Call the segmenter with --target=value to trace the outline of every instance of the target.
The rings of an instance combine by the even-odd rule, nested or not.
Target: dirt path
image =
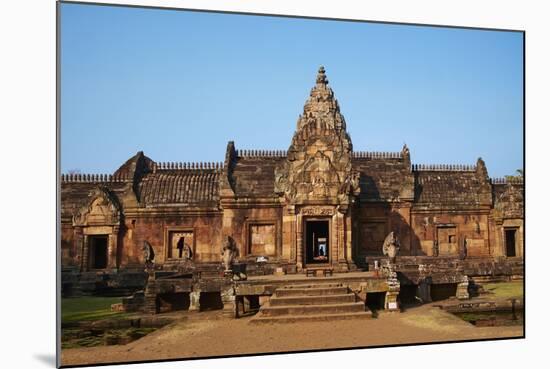
[[[324,349],[429,342],[506,337],[518,337],[522,335],[523,327],[475,327],[437,308],[426,305],[409,310],[404,313],[383,313],[376,319],[324,322],[316,322],[285,324],[253,325],[248,324],[250,318],[232,319],[223,318],[219,312],[183,313],[184,319],[163,328],[139,340],[127,345],[72,349],[62,350],[62,364],[66,365],[153,360],[176,358],[203,357],[225,355]]]

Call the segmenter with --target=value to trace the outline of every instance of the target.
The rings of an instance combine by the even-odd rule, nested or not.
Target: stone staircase
[[[362,301],[358,301],[354,293],[350,291],[348,287],[338,283],[313,283],[286,286],[277,289],[269,301],[262,305],[258,313],[249,322],[254,324],[265,323],[287,323],[309,321],[322,321],[364,318],[370,318],[372,314]]]

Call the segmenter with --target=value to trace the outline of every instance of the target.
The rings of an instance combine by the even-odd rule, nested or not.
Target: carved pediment
[[[119,225],[121,220],[121,209],[117,199],[106,187],[99,186],[90,192],[88,196],[89,200],[87,204],[79,209],[73,216],[73,226],[89,226],[93,225],[98,226],[102,226],[106,225],[110,226]]]

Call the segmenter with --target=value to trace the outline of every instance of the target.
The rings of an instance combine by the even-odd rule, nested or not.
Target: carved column
[[[89,237],[86,235],[83,236],[82,256],[81,271],[88,271],[89,269]]]
[[[108,240],[108,253],[107,268],[110,269],[116,269],[117,267],[117,259],[118,237],[120,227],[118,226],[113,226],[113,229],[111,234],[109,235]]]
[[[304,263],[303,262],[303,226],[303,222],[302,215],[298,214],[296,218],[296,263],[298,271],[300,271],[303,267]]]
[[[345,235],[344,228],[344,214],[340,213],[341,212],[336,212],[336,220],[337,228],[336,226],[337,233],[336,231],[337,239],[337,258],[339,264],[342,265],[346,263],[345,252],[346,244],[344,239]]]
[[[84,239],[82,227],[77,226],[75,227],[74,228],[74,236],[75,258],[75,262],[79,270],[79,271],[83,271],[83,257]]]
[[[348,263],[348,265],[352,263],[353,262],[352,257],[353,253],[352,248],[352,227],[351,212],[351,208],[347,213],[345,217],[345,228],[344,232],[345,236],[345,240],[346,252],[345,257]]]

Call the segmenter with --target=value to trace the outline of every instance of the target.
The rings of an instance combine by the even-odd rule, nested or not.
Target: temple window
[[[169,259],[191,259],[193,251],[194,245],[194,235],[193,231],[175,231],[169,232],[169,242],[168,255],[167,255]]]

